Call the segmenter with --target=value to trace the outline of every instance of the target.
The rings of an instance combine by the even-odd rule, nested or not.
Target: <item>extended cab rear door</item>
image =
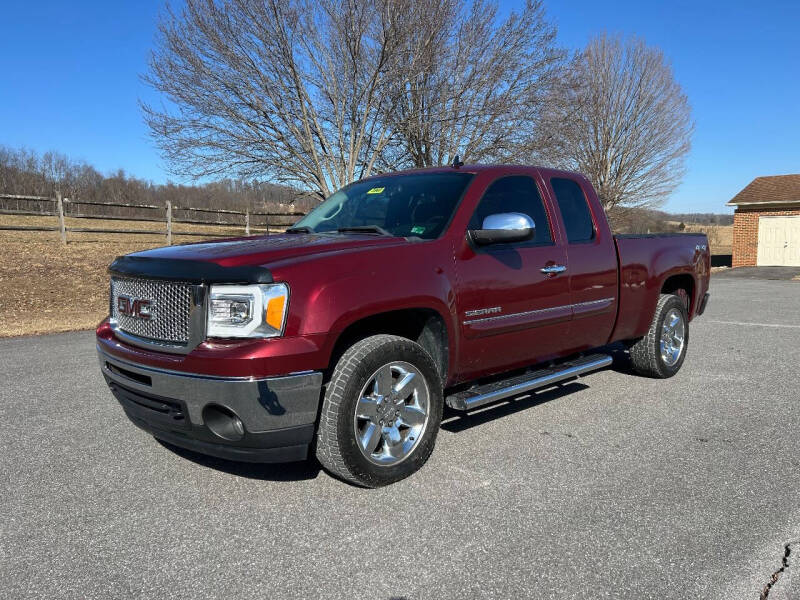
[[[618,266],[615,245],[604,211],[591,186],[584,177],[565,173],[543,170],[541,174],[546,181],[547,188],[556,206],[563,235],[567,243],[567,275],[569,282],[572,317],[568,338],[575,351],[597,347],[607,343],[613,329],[616,317],[618,282]]]

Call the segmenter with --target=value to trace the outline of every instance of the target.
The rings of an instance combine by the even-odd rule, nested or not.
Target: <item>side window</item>
[[[595,235],[594,227],[587,200],[579,184],[573,180],[565,178],[552,178],[550,181],[564,222],[569,243],[583,242],[592,240]]]
[[[469,229],[480,229],[486,217],[493,214],[514,212],[526,214],[532,218],[536,227],[533,244],[552,244],[552,237],[549,223],[540,194],[534,180],[527,176],[508,176],[494,181],[485,192],[469,224]]]

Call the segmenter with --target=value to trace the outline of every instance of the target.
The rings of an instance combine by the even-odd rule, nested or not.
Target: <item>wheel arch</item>
[[[346,325],[335,338],[330,351],[329,370],[333,369],[346,350],[357,342],[372,335],[385,334],[396,335],[416,342],[429,353],[435,363],[443,384],[447,382],[451,367],[452,347],[451,338],[452,334],[445,318],[439,311],[428,307],[413,307],[379,312],[362,317]]]
[[[697,286],[694,276],[690,273],[679,273],[670,275],[663,281],[660,292],[662,294],[673,294],[682,295],[678,292],[681,290],[685,291],[686,297],[685,297],[687,313],[690,319],[694,313],[696,303],[695,292]]]

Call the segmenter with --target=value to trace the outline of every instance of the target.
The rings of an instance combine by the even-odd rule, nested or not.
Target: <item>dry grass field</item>
[[[711,251],[713,255],[727,254],[731,254],[732,250],[733,230],[733,225],[700,225],[699,224],[686,224],[685,232],[703,232],[707,234]]]
[[[67,246],[61,245],[58,232],[10,231],[0,230],[0,337],[79,330],[93,328],[108,312],[108,278],[106,269],[116,256],[165,244],[164,223],[139,221],[71,219],[67,218],[67,227],[88,227],[120,230],[129,229],[153,230],[153,235],[69,233]],[[242,227],[175,224],[173,244],[203,241],[204,237],[180,236],[181,232],[208,233],[211,240],[213,235],[239,236],[245,234]],[[732,226],[703,226],[688,223],[686,232],[706,231],[713,254],[730,254],[732,241]],[[54,226],[57,220],[52,217],[18,216],[0,215],[0,225],[31,226]]]
[[[108,277],[106,269],[116,256],[165,244],[164,223],[136,221],[71,219],[67,218],[66,226],[117,229],[152,229],[155,234],[111,234],[69,233],[67,246],[62,245],[57,232],[12,231],[0,230],[0,337],[76,330],[93,328],[108,312]],[[245,234],[241,227],[207,226],[176,224],[173,233],[173,244],[203,241],[203,237],[181,236],[179,232],[193,232],[234,236]],[[0,215],[0,225],[29,226],[55,226],[56,218]]]
[[[712,255],[724,255],[732,253],[733,231],[733,225],[704,225],[696,223],[685,223],[685,228],[683,231],[687,233],[694,233],[701,232],[707,234]],[[667,221],[667,223],[674,226],[678,226],[680,222],[674,221]]]

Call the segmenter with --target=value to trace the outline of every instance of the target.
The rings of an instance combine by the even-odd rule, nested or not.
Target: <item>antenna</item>
[[[461,161],[459,155],[456,155],[453,161],[451,166],[457,169],[465,164]]]

